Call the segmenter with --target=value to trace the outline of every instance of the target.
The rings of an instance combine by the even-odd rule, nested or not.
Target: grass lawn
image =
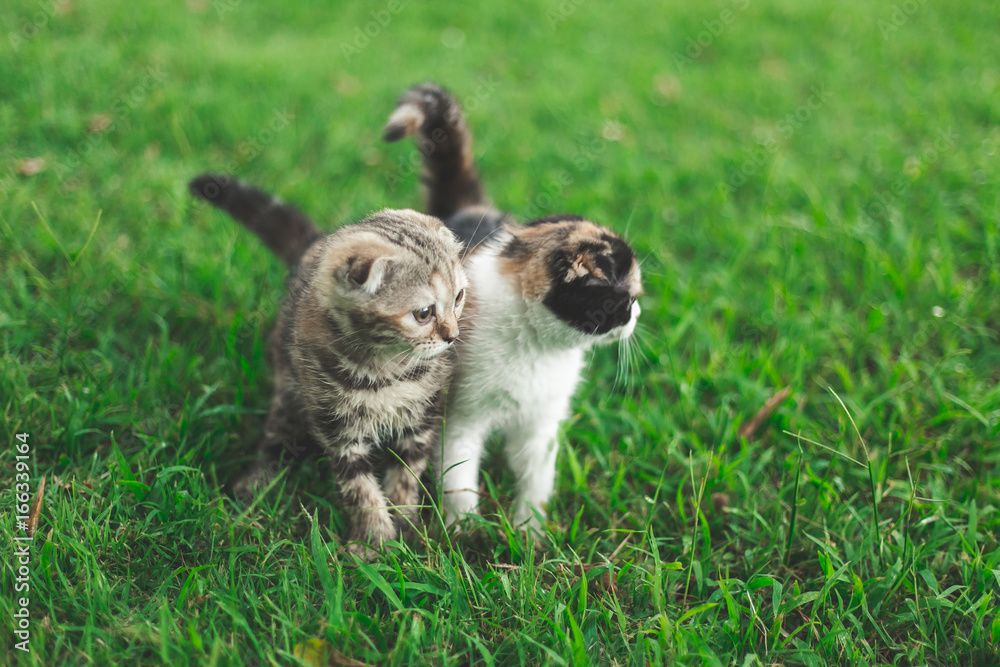
[[[0,568],[0,664],[267,665],[360,664],[1000,665],[1000,231],[1000,16],[994,3],[748,2],[536,2],[445,7],[405,0],[332,8],[326,2],[7,0],[0,7],[0,480],[0,525],[7,553]],[[291,470],[249,505],[222,493],[262,424],[270,390],[264,340],[282,293],[284,268],[252,236],[186,193],[186,180],[203,171],[231,171],[296,203],[332,229],[382,207],[420,206],[413,145],[382,145],[379,131],[399,92],[424,79],[448,85],[466,105],[482,173],[496,202],[520,217],[577,212],[624,233],[645,261],[639,357],[624,378],[617,349],[596,350],[564,433],[546,536],[530,542],[501,519],[514,487],[498,455],[487,461],[488,513],[468,534],[447,536],[429,511],[427,538],[365,566],[338,552],[343,521],[322,462]],[[28,433],[31,493],[46,479],[38,529],[29,548],[30,591],[17,593],[15,484],[17,433]],[[29,597],[30,653],[16,650],[12,618]],[[791,393],[744,438],[753,416],[785,386]]]

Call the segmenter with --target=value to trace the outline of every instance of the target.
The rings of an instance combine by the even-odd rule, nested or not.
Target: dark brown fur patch
[[[550,265],[553,254],[560,253],[572,257],[571,264],[593,266],[594,262],[588,249],[601,242],[601,238],[608,231],[591,222],[579,218],[575,220],[567,220],[507,228],[513,237],[501,251],[499,269],[502,274],[518,278],[524,297],[540,301],[549,290],[554,280],[563,280],[566,275],[553,276]]]

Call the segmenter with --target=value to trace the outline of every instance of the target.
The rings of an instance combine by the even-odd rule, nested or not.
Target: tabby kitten
[[[486,439],[495,428],[506,435],[506,459],[516,478],[517,495],[513,511],[514,523],[536,526],[553,489],[559,424],[569,415],[571,399],[585,364],[584,354],[592,345],[629,339],[641,310],[636,300],[641,291],[640,267],[630,246],[612,231],[575,215],[548,216],[522,225],[487,204],[473,161],[471,136],[457,102],[445,89],[433,84],[421,84],[403,93],[383,132],[386,142],[413,136],[423,156],[428,211],[442,220],[466,245],[464,264],[470,280],[470,296],[463,322],[463,335],[456,348],[457,372],[449,391],[444,442],[437,468],[443,478],[445,514],[449,524],[477,509],[479,465]]]
[[[265,477],[264,461],[313,441],[321,446],[330,459],[343,505],[349,514],[348,550],[370,560],[384,541],[397,536],[397,519],[404,525],[417,511],[420,476],[426,468],[426,456],[438,439],[443,405],[443,389],[451,374],[451,356],[445,353],[456,340],[468,282],[459,258],[461,246],[438,219],[410,210],[383,210],[325,237],[303,212],[231,177],[206,174],[191,181],[191,193],[226,211],[254,233],[291,268],[287,291],[270,342],[270,359],[274,374],[275,391],[258,449],[261,460],[237,486],[252,489]],[[383,447],[388,453],[381,485],[376,475],[375,457]]]

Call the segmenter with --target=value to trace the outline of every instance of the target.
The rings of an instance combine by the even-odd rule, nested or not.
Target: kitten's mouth
[[[414,356],[424,360],[436,358],[449,349],[452,345],[449,343],[439,342],[437,343],[421,345],[414,349]]]
[[[635,328],[635,320],[620,326],[601,334],[597,334],[592,337],[599,343],[605,343],[621,341],[630,338]]]
[[[609,330],[603,333],[594,335],[598,342],[605,342],[620,341],[628,339],[634,333],[641,310],[637,302],[633,301],[631,305],[631,315],[628,321]]]

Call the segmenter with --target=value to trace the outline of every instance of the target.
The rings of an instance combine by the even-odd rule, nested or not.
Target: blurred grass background
[[[997,446],[1000,414],[998,219],[1000,215],[1000,15],[992,3],[737,2],[531,2],[449,7],[407,1],[346,5],[195,0],[138,6],[122,2],[12,0],[0,6],[0,411],[9,445],[0,455],[12,481],[14,433],[31,433],[33,478],[49,480],[32,557],[31,655],[17,653],[5,622],[0,651],[24,664],[289,664],[323,660],[294,650],[309,641],[370,664],[998,664]],[[361,568],[336,553],[341,521],[322,465],[293,472],[249,507],[220,493],[261,424],[270,388],[262,343],[282,291],[283,269],[253,238],[187,196],[186,181],[204,170],[229,170],[296,203],[331,229],[381,207],[419,207],[414,148],[381,144],[380,129],[401,90],[425,79],[446,84],[466,105],[481,173],[498,205],[522,216],[574,211],[623,232],[644,259],[643,357],[616,383],[622,362],[614,349],[597,350],[565,434],[548,537],[532,546],[493,516],[465,538],[432,538]],[[792,394],[749,442],[737,432],[777,390],[788,385]],[[498,508],[506,506],[511,482],[494,459],[488,480]],[[4,560],[0,616],[14,611],[14,561]],[[3,493],[1,531],[15,532],[13,496]]]

